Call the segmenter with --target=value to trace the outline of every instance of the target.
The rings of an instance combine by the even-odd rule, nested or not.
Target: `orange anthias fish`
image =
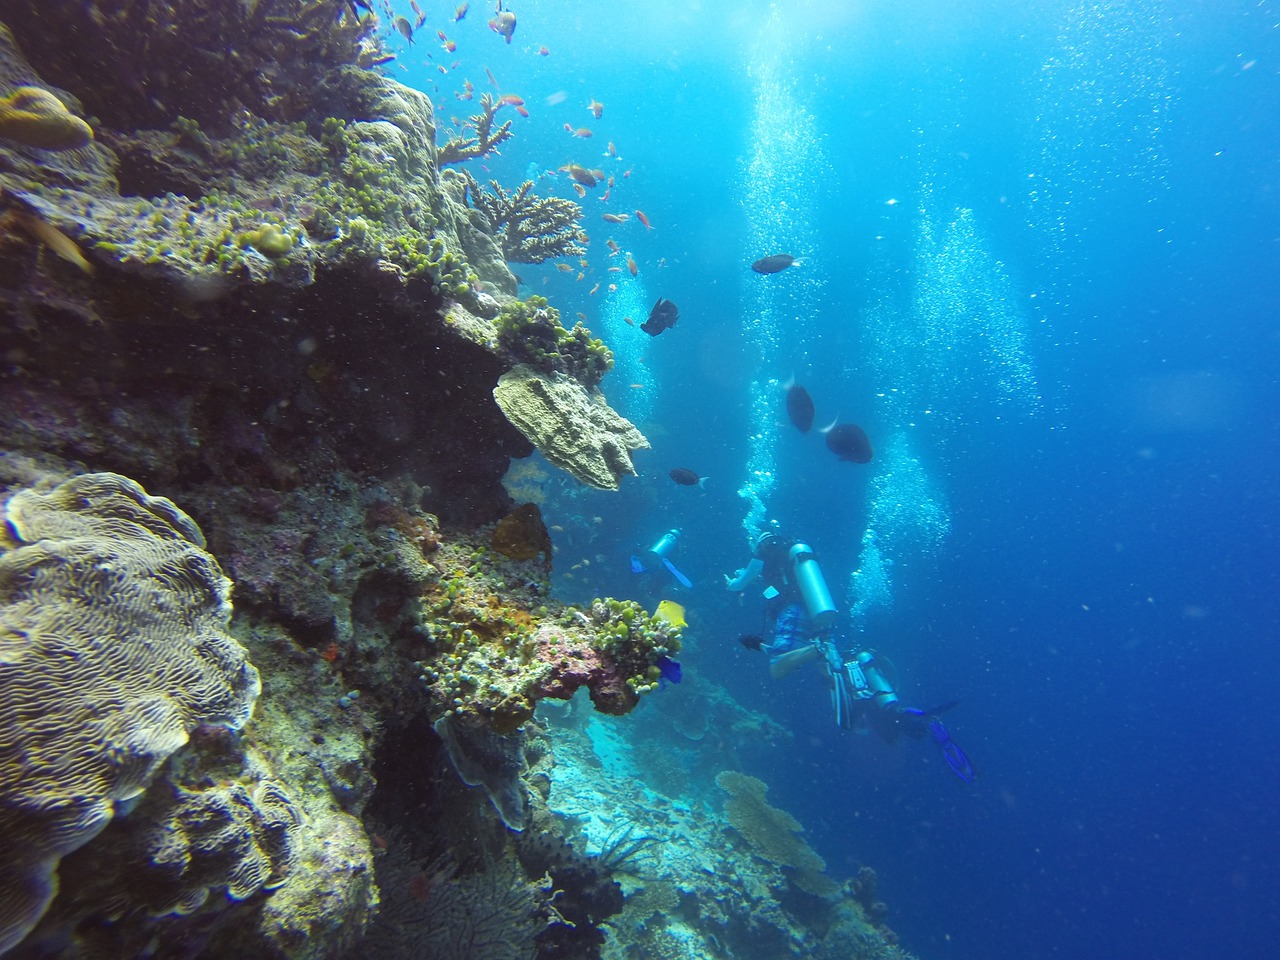
[[[586,197],[586,189],[581,183],[574,183],[573,186],[577,195],[580,199]]]
[[[473,99],[474,93],[474,87],[470,80],[468,79],[464,81],[464,87],[465,93],[459,99],[469,100]]]
[[[635,261],[632,257],[628,256],[627,261],[627,267],[632,276],[637,276],[638,272],[638,267]]]
[[[608,291],[611,293],[616,292],[617,288],[617,285],[611,282],[608,286]]]
[[[596,120],[602,119],[604,105],[592,98],[588,104],[588,108]]]
[[[619,245],[613,239],[608,239],[606,242],[611,252],[610,256],[617,255],[620,251]]]
[[[426,14],[421,9],[416,1],[417,0],[410,0],[410,5],[417,19],[416,18],[415,28],[421,28],[425,22],[426,18]]]
[[[616,157],[617,153],[615,145],[613,141],[609,141],[607,145],[607,151],[608,155],[612,157]]]
[[[452,53],[456,51],[457,45],[455,41],[449,40],[445,40],[442,45],[446,51]]]
[[[566,123],[564,125],[564,129],[572,135],[576,137],[585,139],[593,137],[593,132],[589,129],[584,127],[575,129],[570,124]]]
[[[516,106],[523,106],[525,102],[520,96],[513,94],[508,94],[500,96],[499,103],[502,104]]]
[[[621,272],[621,268],[616,266],[612,266],[608,268],[607,272]]]
[[[469,0],[466,2],[461,3],[456,9],[454,17],[455,22],[460,21],[466,17],[469,7]]]
[[[597,282],[589,292],[589,295],[595,295],[601,285]]]
[[[651,224],[648,218],[642,211],[637,209],[635,213],[636,218],[642,223],[647,230],[653,229]]]
[[[606,213],[602,215],[602,219],[611,223],[621,223],[625,222],[629,219],[629,215],[625,214],[620,214]]]

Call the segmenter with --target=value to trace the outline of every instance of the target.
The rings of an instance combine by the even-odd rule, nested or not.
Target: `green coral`
[[[593,337],[588,329],[577,323],[572,330],[566,330],[560,322],[558,310],[549,306],[545,297],[533,296],[524,301],[513,301],[504,306],[495,322],[500,347],[517,361],[547,373],[563,372],[589,386],[596,386],[614,364],[613,354],[603,342]]]
[[[681,649],[680,630],[667,621],[650,615],[636,601],[611,598],[596,598],[591,605],[592,618],[597,625],[597,649],[613,658],[627,677],[627,685],[640,694],[658,690],[661,673],[658,662],[661,657],[677,655]]]
[[[261,227],[243,234],[239,239],[239,246],[252,246],[263,254],[274,259],[282,258],[288,255],[294,247],[294,238],[287,233],[283,232],[276,223],[267,223]]]

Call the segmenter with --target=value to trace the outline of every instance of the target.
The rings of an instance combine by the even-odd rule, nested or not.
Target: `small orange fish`
[[[466,1],[458,6],[455,12],[454,18],[455,22],[460,21],[466,17],[469,7],[469,0]]]
[[[588,318],[586,314],[580,311],[575,314],[581,321],[586,322]]]
[[[516,106],[523,106],[525,102],[520,96],[513,94],[502,95],[499,99],[500,104]]]
[[[615,183],[615,178],[612,176],[610,176],[607,181],[607,186],[610,190],[614,187]]]
[[[635,210],[635,215],[637,218],[644,226],[648,230],[653,229],[648,217],[639,209]]]
[[[495,89],[499,89],[499,84],[492,72],[487,66],[485,71],[491,84],[492,84]]]
[[[587,192],[585,187],[579,183],[574,183],[573,186],[575,191],[580,199],[585,197]]]
[[[426,21],[426,15],[421,9],[416,1],[417,0],[410,0],[410,5],[416,16],[415,29],[420,29]]]
[[[623,178],[625,179],[629,178],[634,168],[630,168],[623,173]]]
[[[627,267],[632,276],[637,276],[638,272],[638,267],[635,261],[632,257],[628,256],[627,261]]]
[[[448,68],[443,65],[437,65],[437,70],[443,75],[448,75]]]
[[[609,239],[605,242],[611,251],[611,256],[618,254],[620,250],[619,246],[613,239]]]
[[[443,30],[438,30],[437,33],[438,38],[442,41],[446,41],[448,39],[446,35]]]
[[[609,141],[607,145],[607,154],[612,157],[616,157],[617,153],[615,145],[613,141]]]
[[[601,285],[597,282],[589,292],[589,295],[595,295]]]
[[[592,188],[599,182],[592,172],[576,164],[571,163],[563,167],[557,169],[561,172],[565,172],[576,182],[588,188]]]
[[[616,292],[617,288],[616,284],[610,283],[607,288],[610,293]]]
[[[587,259],[584,258],[579,260],[579,264],[583,269],[587,269],[590,265]]]
[[[573,269],[570,265],[562,263],[557,263],[556,267],[559,271],[567,273],[572,272]]]
[[[576,281],[579,282],[585,278],[585,272],[579,272],[576,278]]]
[[[608,268],[607,272],[621,272],[622,268],[617,266],[613,266]]]
[[[606,213],[601,216],[607,222],[614,223],[616,224],[626,222],[629,218],[629,214],[618,214]]]
[[[545,46],[541,46],[537,51],[538,55],[543,56],[548,56],[550,53],[549,49]]]
[[[518,114],[524,117],[529,117],[529,112],[527,108],[521,105],[514,106],[514,108]]]
[[[569,124],[565,122],[564,129],[568,132],[570,132],[572,136],[585,139],[593,137],[593,132],[589,129],[584,127],[575,129]]]
[[[611,188],[606,190],[604,194],[601,198],[602,202],[608,202],[611,192]]]
[[[468,78],[464,83],[465,95],[461,98],[464,99],[469,100],[473,98],[474,90],[474,86]]]
[[[443,42],[443,47],[446,51],[451,53],[456,52],[457,46],[456,42],[451,40],[447,40]]]
[[[635,326],[634,320],[628,316],[623,317],[624,322],[633,327]]]
[[[598,181],[602,181],[605,180],[605,175],[603,171],[599,169],[592,169],[591,171]]]
[[[592,98],[588,104],[588,108],[596,120],[602,119],[604,105]]]

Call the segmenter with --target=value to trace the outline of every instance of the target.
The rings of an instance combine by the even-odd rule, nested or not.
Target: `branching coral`
[[[532,193],[533,181],[526,181],[512,194],[494,180],[489,181],[492,193],[484,191],[472,177],[469,186],[472,202],[487,218],[502,248],[505,259],[510,262],[541,263],[550,259],[584,255],[586,250],[587,235],[580,225],[581,207],[572,201],[554,197],[540,197]]]
[[[442,167],[486,156],[497,151],[497,147],[511,137],[511,121],[504,122],[495,130],[493,124],[498,105],[490,94],[484,93],[481,98],[482,112],[469,117],[464,129],[472,130],[474,135],[450,137],[439,149],[437,163]]]

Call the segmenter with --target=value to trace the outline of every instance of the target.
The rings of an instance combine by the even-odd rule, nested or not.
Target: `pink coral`
[[[611,715],[627,714],[638,702],[638,694],[627,682],[627,677],[611,655],[593,647],[581,638],[569,634],[545,624],[534,637],[537,659],[551,667],[550,671],[536,683],[532,695],[534,700],[544,698],[569,699],[582,686],[588,687],[592,702],[600,712]]]

